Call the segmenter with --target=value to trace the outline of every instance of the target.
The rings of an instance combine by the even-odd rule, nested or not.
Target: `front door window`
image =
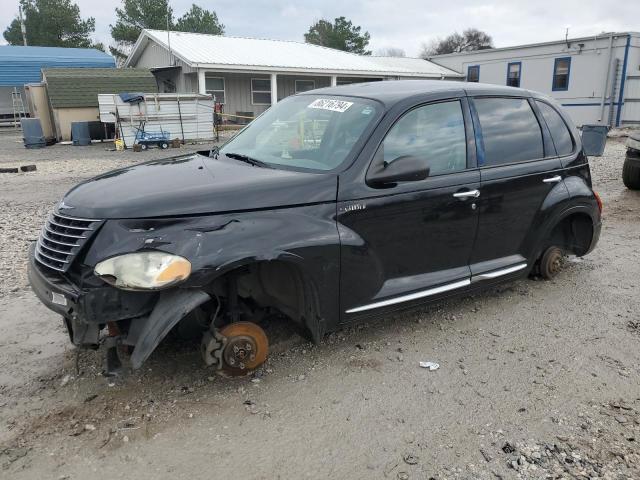
[[[447,102],[426,105],[413,109],[398,120],[388,133],[375,160],[389,164],[401,157],[410,156],[421,159],[429,170],[429,177],[462,171],[466,168],[466,139],[464,121],[461,104],[458,100]]]

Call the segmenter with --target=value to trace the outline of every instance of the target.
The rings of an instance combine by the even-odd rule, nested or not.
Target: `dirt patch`
[[[382,361],[377,359],[371,358],[353,358],[349,360],[349,366],[355,369],[373,370],[380,372],[382,368]]]

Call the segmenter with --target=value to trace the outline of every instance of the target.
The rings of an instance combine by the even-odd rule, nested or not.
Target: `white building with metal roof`
[[[545,93],[553,97],[564,106],[577,125],[600,124],[613,126],[640,125],[640,33],[634,32],[604,33],[593,36],[502,48],[498,48],[434,56],[429,60],[466,75],[467,81],[516,86]]]
[[[274,102],[293,94],[317,88],[355,82],[395,79],[463,79],[464,75],[423,59],[365,56],[301,42],[234,37],[156,30],[143,30],[131,53],[125,62],[125,66],[150,68],[155,73],[161,92],[186,92],[212,94],[223,105],[226,113],[250,117],[260,114]]]

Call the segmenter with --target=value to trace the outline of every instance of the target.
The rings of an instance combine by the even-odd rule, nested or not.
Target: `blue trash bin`
[[[91,143],[89,124],[89,122],[71,122],[71,132],[72,142],[74,146],[85,146]]]
[[[23,134],[23,139],[25,148],[42,148],[46,146],[46,142],[43,133],[41,123],[39,118],[20,118],[21,126]]]

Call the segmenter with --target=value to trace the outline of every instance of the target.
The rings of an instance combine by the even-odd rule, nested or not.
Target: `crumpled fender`
[[[324,331],[336,328],[340,320],[339,304],[340,240],[335,218],[336,203],[321,203],[288,208],[206,215],[191,217],[106,220],[81,261],[91,269],[100,261],[119,254],[149,250],[158,250],[186,257],[192,264],[192,275],[179,286],[184,290],[205,290],[216,279],[235,269],[257,262],[281,261],[293,266],[304,275],[304,285],[314,291],[307,295],[317,307],[315,312],[306,312],[306,321],[315,339],[319,339]]]
[[[202,290],[175,289],[162,293],[152,312],[148,317],[132,322],[128,337],[125,343],[135,345],[131,360],[132,367],[135,369],[139,368],[155,349],[160,342],[178,322],[194,309],[212,298]]]

